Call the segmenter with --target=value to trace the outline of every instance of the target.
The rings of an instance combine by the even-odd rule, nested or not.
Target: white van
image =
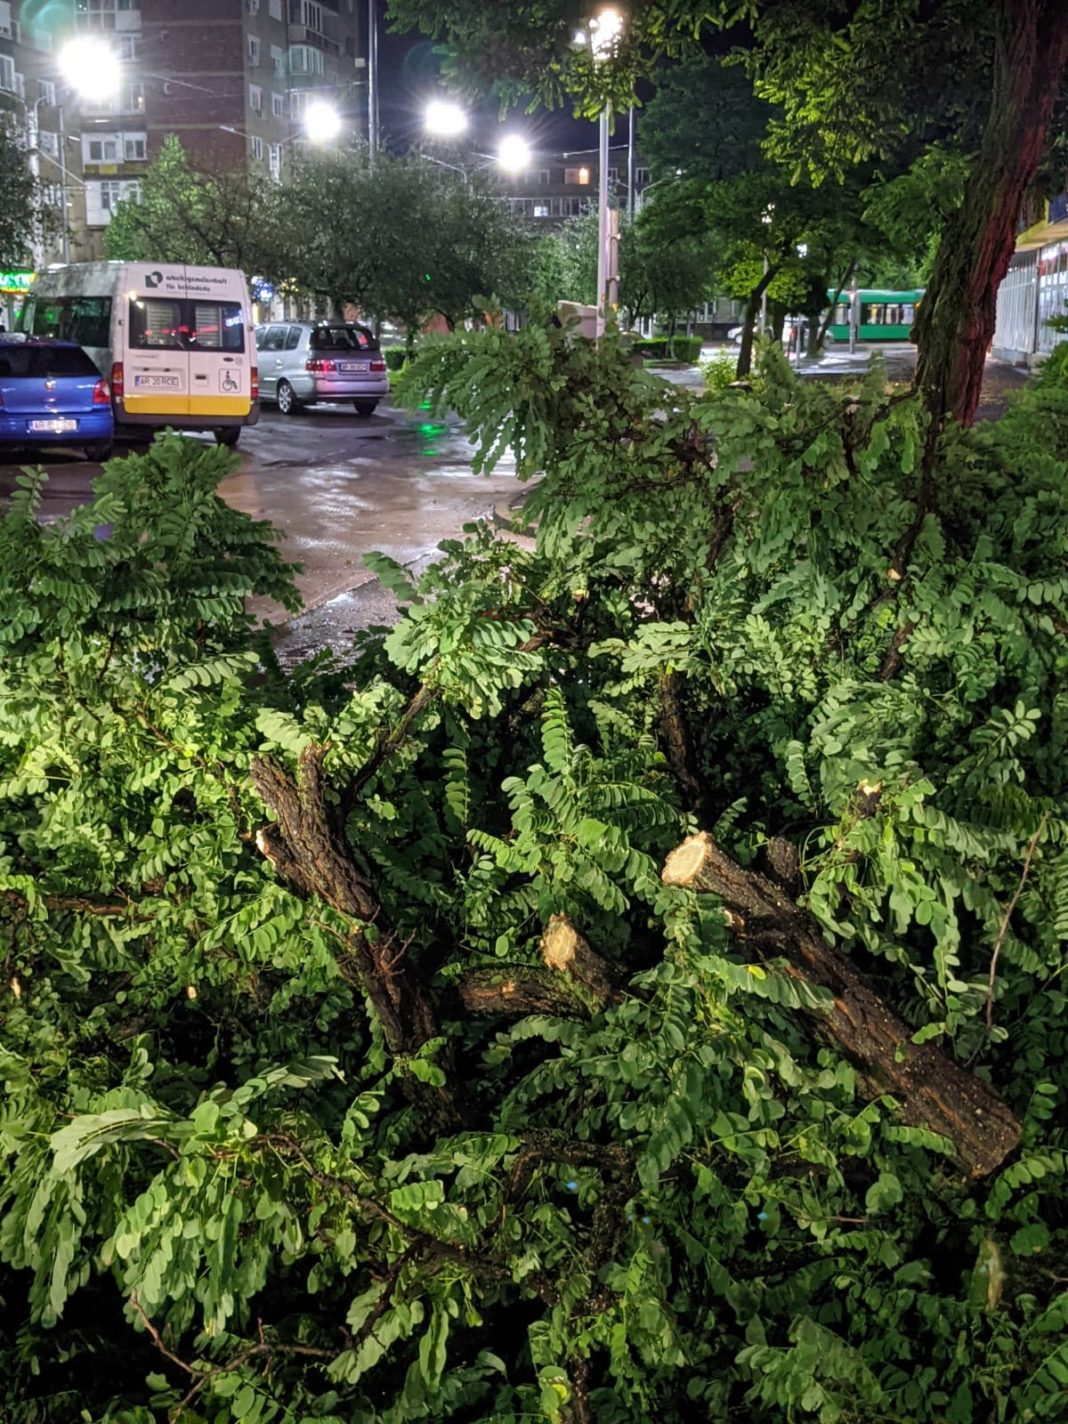
[[[258,375],[250,303],[245,277],[237,270],[158,263],[93,262],[58,265],[36,275],[22,312],[20,328],[29,334],[72,340],[82,345],[110,381],[116,434],[136,438],[154,429],[212,430],[219,444],[236,445],[242,427],[258,423]]]

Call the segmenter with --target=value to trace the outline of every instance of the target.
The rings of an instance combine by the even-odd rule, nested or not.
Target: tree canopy
[[[8,115],[0,110],[0,265],[7,267],[21,267],[31,260],[32,234],[41,228],[43,216],[39,193],[35,188],[27,163],[26,153],[15,140],[13,130],[8,121]]]

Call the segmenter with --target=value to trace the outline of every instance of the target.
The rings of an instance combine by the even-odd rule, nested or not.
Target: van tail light
[[[111,381],[110,379],[111,391],[114,398],[121,401],[124,397],[124,370],[122,362],[116,362],[112,364],[111,373]]]
[[[258,367],[253,366],[251,370],[251,400],[254,405],[259,399],[260,392],[259,387],[259,376]]]
[[[387,369],[386,361],[384,360],[372,360],[370,367],[371,372],[378,373],[384,373]]]
[[[338,369],[336,361],[322,358],[315,358],[307,360],[305,368],[308,372],[317,374],[334,373]]]
[[[95,384],[93,393],[92,402],[93,406],[100,405],[110,405],[110,391],[108,383],[105,379],[101,378]]]

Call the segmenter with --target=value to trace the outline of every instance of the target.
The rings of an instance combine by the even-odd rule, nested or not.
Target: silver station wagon
[[[261,401],[274,401],[283,415],[294,415],[305,405],[321,402],[342,403],[351,402],[359,416],[370,416],[389,389],[387,366],[374,334],[367,327],[351,322],[296,322],[269,323],[255,328]]]

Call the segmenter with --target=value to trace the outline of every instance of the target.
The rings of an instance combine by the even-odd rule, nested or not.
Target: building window
[[[289,11],[290,24],[300,25],[319,34],[323,34],[323,8],[316,0],[290,0]]]
[[[15,68],[13,59],[9,56],[0,54],[0,90],[8,92],[15,92],[16,88],[15,77]]]
[[[118,51],[121,59],[139,59],[141,51],[141,35],[137,32],[125,31],[118,34]]]
[[[548,169],[535,169],[529,171],[527,175],[530,184],[547,185],[551,182],[551,171]]]
[[[270,17],[277,21],[281,21],[283,17],[282,12],[282,0],[268,0],[268,8]]]
[[[258,67],[260,63],[260,41],[258,37],[250,34],[247,41],[249,65],[253,67]]]
[[[249,105],[253,112],[258,113],[262,113],[263,103],[263,92],[261,86],[253,84],[249,86]]]
[[[144,161],[147,156],[147,139],[145,134],[126,134],[124,138],[124,157],[127,162]]]
[[[286,62],[284,50],[277,46],[272,45],[270,48],[270,57],[273,74],[277,78],[285,79],[286,75]]]
[[[102,135],[95,138],[88,138],[83,139],[84,147],[84,161],[92,164],[109,163],[114,163],[118,161],[119,147],[118,138],[114,135]]]
[[[46,106],[54,108],[56,105],[56,94],[54,82],[46,80],[38,80],[38,94],[40,102]]]
[[[264,156],[264,147],[262,138],[253,134],[250,139],[250,147],[252,158],[257,161],[262,161]]]
[[[38,144],[41,152],[54,159],[58,159],[59,151],[58,134],[50,131],[40,130],[38,134]]]
[[[294,75],[322,76],[324,69],[324,57],[321,51],[311,46],[305,45],[292,45],[289,51],[290,72]]]
[[[569,185],[580,185],[584,186],[589,185],[591,176],[590,169],[586,166],[570,168],[565,169],[565,183]]]
[[[544,219],[550,217],[550,212],[548,203],[540,202],[534,202],[533,207],[533,217]]]
[[[260,0],[246,0],[246,7],[249,14],[254,15],[258,14],[260,9]]]
[[[282,144],[269,144],[268,159],[270,178],[277,183],[281,180],[282,156]]]
[[[271,99],[272,115],[277,118],[285,118],[285,100],[284,95],[272,92]]]
[[[13,38],[11,10],[10,0],[0,0],[0,36],[9,39]]]
[[[99,195],[99,205],[101,210],[110,214],[121,200],[121,185],[117,182],[104,181],[98,185]]]
[[[635,183],[638,188],[648,185],[650,176],[648,168],[639,166],[635,170]]]

